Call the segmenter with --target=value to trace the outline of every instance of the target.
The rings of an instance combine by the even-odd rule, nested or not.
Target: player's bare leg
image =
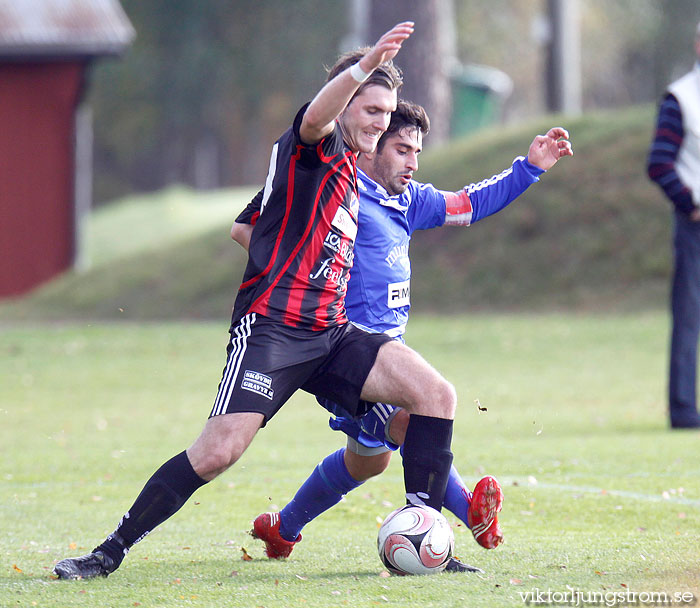
[[[192,445],[187,451],[187,455],[196,473],[206,481],[210,481],[233,465],[245,451],[261,426],[264,418],[262,414],[249,412],[218,415],[208,419],[202,432]]]
[[[188,450],[177,455],[162,465],[148,481],[132,506],[124,516],[114,532],[90,553],[80,557],[64,559],[55,565],[54,572],[60,579],[82,579],[108,575],[117,569],[132,546],[179,510],[196,490],[235,463],[249,445],[262,423],[263,415],[255,413],[236,413],[217,416],[209,419],[199,437]]]

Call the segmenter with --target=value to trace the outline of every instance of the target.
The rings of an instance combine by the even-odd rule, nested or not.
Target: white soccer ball
[[[406,505],[389,514],[380,527],[378,537],[378,551],[380,558],[390,572],[401,575],[409,574],[416,575],[439,573],[444,570],[454,552],[454,537],[452,529],[444,516],[436,510],[428,506]]]

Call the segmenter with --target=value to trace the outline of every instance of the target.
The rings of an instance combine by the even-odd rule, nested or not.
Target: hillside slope
[[[422,155],[418,180],[431,182],[442,189],[454,189],[502,171],[518,154],[525,154],[533,136],[558,123],[570,130],[575,152],[547,174],[520,199],[500,213],[466,228],[446,228],[415,234],[412,243],[413,276],[412,295],[414,310],[430,312],[572,310],[639,310],[666,306],[670,261],[670,209],[660,191],[645,176],[645,158],[653,128],[654,110],[650,107],[634,107],[619,111],[591,114],[578,118],[552,117],[514,128],[490,130]],[[245,256],[228,238],[229,222],[198,237],[105,263],[84,274],[69,274],[20,300],[0,305],[0,320],[120,318],[140,319],[185,317],[226,319],[244,268]],[[153,231],[157,230],[158,217],[155,213]]]
[[[412,243],[414,266],[414,305],[420,309],[450,310],[477,309],[605,309],[628,310],[665,306],[670,263],[671,210],[660,190],[646,176],[646,155],[653,131],[654,111],[652,107],[635,107],[620,111],[591,114],[572,121],[560,116],[500,133],[485,133],[426,156],[419,179],[431,181],[443,189],[456,189],[465,182],[478,181],[506,166],[514,155],[525,154],[534,134],[558,123],[570,130],[575,156],[564,159],[508,208],[464,230],[445,229],[417,234]]]

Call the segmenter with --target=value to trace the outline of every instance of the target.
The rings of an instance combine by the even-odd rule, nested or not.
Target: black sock
[[[177,512],[197,489],[206,483],[194,470],[184,450],[162,465],[147,482],[132,506],[122,519],[115,531],[100,545],[95,550],[101,550],[114,560],[117,565],[121,562],[131,546],[143,538],[158,525]]]
[[[450,450],[453,420],[411,414],[403,447],[403,455],[404,477],[407,502],[415,504],[425,504],[440,511],[442,507],[453,456]]]

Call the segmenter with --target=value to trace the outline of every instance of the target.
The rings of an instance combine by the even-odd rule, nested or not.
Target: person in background
[[[659,185],[673,206],[674,223],[673,242],[674,264],[671,291],[672,330],[671,335],[668,392],[670,427],[676,429],[700,428],[700,418],[696,400],[698,340],[700,336],[700,22],[696,29],[694,45],[697,60],[692,70],[669,86],[660,104],[655,135],[648,154],[647,169],[649,178]]]

